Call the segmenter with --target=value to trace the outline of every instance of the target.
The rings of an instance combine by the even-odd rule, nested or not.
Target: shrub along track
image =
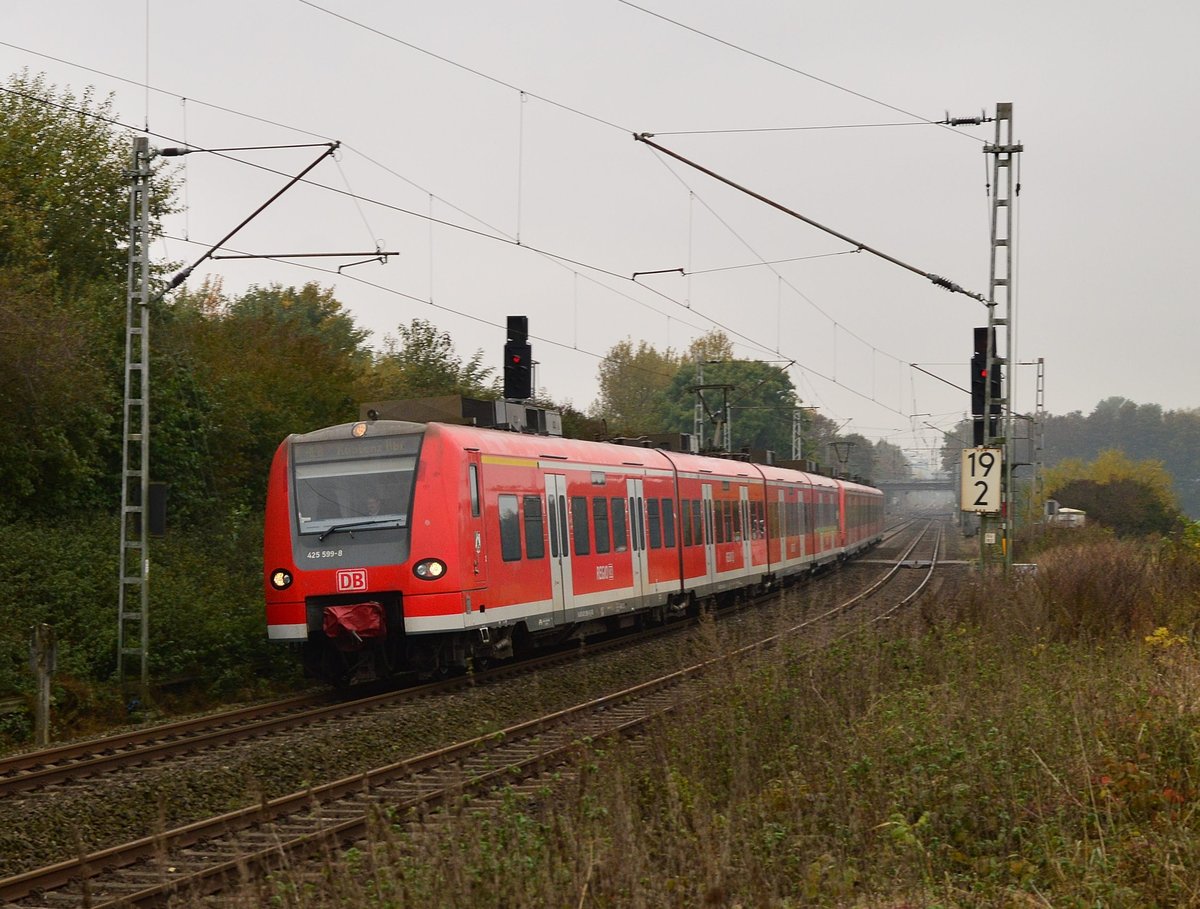
[[[295,744],[280,737],[219,750],[218,762],[237,765],[232,774],[240,785],[228,793],[232,811],[196,804],[194,817],[212,815],[208,820],[179,823],[170,786],[157,788],[160,820],[146,829],[146,804],[156,803],[139,782],[132,785],[132,799],[114,795],[113,785],[95,786],[83,802],[67,799],[60,812],[49,811],[51,822],[81,827],[65,815],[80,805],[140,802],[143,808],[116,828],[142,833],[131,842],[93,851],[84,835],[36,854],[43,858],[80,855],[0,882],[0,899],[21,900],[21,905],[103,905],[105,899],[131,899],[142,890],[150,903],[178,888],[205,890],[224,886],[235,869],[267,869],[295,848],[296,856],[362,837],[370,805],[412,810],[473,788],[486,790],[565,762],[580,738],[618,733],[626,724],[644,725],[678,699],[678,686],[698,684],[712,658],[697,660],[683,672],[676,669],[684,652],[705,647],[696,641],[681,647],[678,639],[640,645],[633,659],[615,652],[573,666],[542,667],[511,685],[467,687],[394,710],[376,709],[341,724],[318,742]],[[853,609],[878,615],[901,608],[899,602],[858,610],[868,596],[875,603],[882,580],[849,601],[818,607],[809,618],[765,639],[758,631],[754,647],[777,640],[781,634],[824,628]],[[200,771],[187,766],[158,773],[164,778],[195,777],[183,794],[228,788],[227,766]],[[445,746],[445,736],[474,728],[485,733],[457,745]],[[386,738],[386,747],[360,748],[366,727],[374,728],[367,738]],[[896,578],[914,550],[910,546],[883,581]],[[633,662],[652,680],[628,686]],[[257,762],[240,756],[252,743],[262,752]],[[323,766],[314,766],[312,754],[332,750]],[[544,714],[533,721],[512,722],[538,709]],[[27,818],[30,806],[13,805]],[[346,774],[357,765],[376,768]],[[379,761],[398,752],[405,759]],[[337,780],[314,788],[317,779]],[[595,695],[621,688],[619,695]]]

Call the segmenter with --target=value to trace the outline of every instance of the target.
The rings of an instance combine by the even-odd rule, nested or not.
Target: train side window
[[[498,496],[501,549],[502,559],[506,561],[517,561],[521,559],[520,527],[520,520],[517,495],[503,495]]]
[[[545,554],[545,540],[540,496],[523,496],[525,542],[526,554],[529,559],[542,559]]]
[[[595,547],[598,554],[610,552],[608,505],[607,499],[603,497],[594,497],[592,502],[593,508],[593,528],[595,536]]]
[[[559,558],[560,554],[559,539],[560,539],[559,524],[556,514],[553,496],[547,495],[547,514],[551,556],[551,558]]]
[[[469,488],[471,515],[477,518],[480,514],[480,504],[478,466],[472,463],[469,467]]]
[[[676,544],[674,516],[673,500],[669,498],[662,498],[662,505],[663,539],[665,548],[674,548]]]
[[[634,523],[633,531],[635,535],[635,549],[640,551],[645,549],[645,529],[644,506],[644,499],[639,496],[636,500],[636,519]]]
[[[614,550],[618,552],[626,551],[628,547],[627,532],[626,509],[624,497],[613,497],[612,502],[612,529]]]
[[[681,519],[683,543],[683,547],[688,547],[693,545],[693,531],[691,523],[690,508],[690,500],[684,499],[681,502]]]
[[[735,542],[743,540],[743,526],[742,503],[739,501],[730,503],[731,521],[731,540]]]
[[[659,500],[655,498],[647,498],[646,505],[649,533],[649,548],[658,549],[662,548],[662,538],[659,505]]]
[[[693,539],[696,545],[703,545],[705,541],[704,536],[704,517],[702,505],[702,500],[694,499],[692,503]]]
[[[586,555],[590,554],[589,528],[587,498],[580,496],[572,496],[571,501],[571,523],[574,540],[574,554],[579,555]]]
[[[569,547],[567,529],[567,514],[566,497],[560,494],[557,499],[558,524],[561,556],[565,558],[569,556]]]

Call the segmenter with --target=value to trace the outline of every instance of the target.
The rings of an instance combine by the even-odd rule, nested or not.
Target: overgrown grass
[[[326,881],[279,879],[240,900],[286,906],[558,907],[769,906],[1174,906],[1200,903],[1200,660],[1193,634],[1200,611],[1200,566],[1193,552],[1108,542],[1045,554],[1038,576],[1010,585],[975,580],[950,601],[927,604],[907,621],[818,648],[795,645],[748,663],[724,662],[712,679],[711,696],[681,704],[676,716],[640,742],[599,748],[532,800],[510,793],[499,810],[475,814],[468,805],[427,832],[412,834],[381,819],[368,846],[328,861]]]

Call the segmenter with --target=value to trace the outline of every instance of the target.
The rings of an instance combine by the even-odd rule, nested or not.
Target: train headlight
[[[270,577],[270,583],[273,588],[281,591],[287,589],[293,583],[293,576],[288,570],[280,568],[273,571]]]
[[[424,559],[416,563],[413,569],[415,575],[422,580],[436,580],[442,577],[446,572],[446,566],[444,562],[438,559]]]

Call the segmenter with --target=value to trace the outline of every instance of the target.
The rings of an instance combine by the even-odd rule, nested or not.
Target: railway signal
[[[513,400],[525,400],[532,397],[532,368],[531,347],[528,341],[528,320],[526,316],[508,316],[507,321],[507,338],[504,350],[503,381],[504,385],[503,398]]]
[[[974,330],[974,347],[970,367],[971,412],[973,417],[973,442],[976,447],[982,446],[987,439],[997,437],[998,419],[1001,412],[1001,370],[995,358],[995,330],[977,326]],[[988,398],[990,398],[990,416],[985,427],[984,415],[988,407]],[[989,369],[989,352],[993,359],[993,368]]]

